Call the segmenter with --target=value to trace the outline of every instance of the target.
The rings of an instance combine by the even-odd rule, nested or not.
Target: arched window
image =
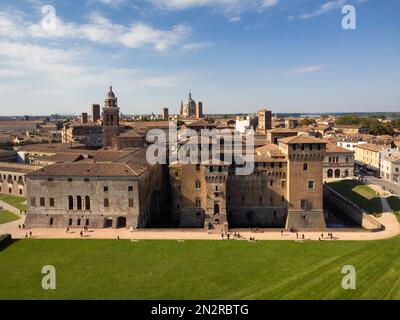
[[[91,209],[90,198],[91,197],[87,196],[85,198],[85,210],[90,211]]]
[[[82,198],[81,196],[77,196],[77,210],[82,210]]]
[[[340,169],[336,169],[335,172],[335,178],[340,178]]]
[[[349,175],[349,172],[346,168],[344,175],[346,177],[350,176]]]
[[[308,165],[309,164],[305,163],[303,165],[303,171],[308,171]]]
[[[202,199],[198,198],[196,200],[196,205],[197,207],[201,207],[201,200]]]
[[[327,172],[328,178],[332,178],[333,176],[333,170],[331,169],[330,168]]]
[[[68,210],[73,210],[73,201],[74,203],[73,198],[73,196],[69,195],[71,196],[68,196]]]
[[[200,180],[197,180],[195,184],[196,189],[200,189],[201,188],[201,184]]]

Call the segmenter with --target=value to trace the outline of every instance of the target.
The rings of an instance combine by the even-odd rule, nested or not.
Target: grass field
[[[21,210],[26,211],[27,209],[27,205],[23,202],[26,202],[26,198],[9,195],[0,194],[0,200],[12,206]]]
[[[0,299],[400,299],[400,257],[399,253],[400,237],[388,240],[367,242],[307,242],[303,243],[276,241],[250,243],[245,241],[145,241],[133,242],[126,240],[19,240],[0,252]],[[57,290],[48,291],[41,289],[41,270],[44,265],[53,265],[57,272]],[[344,290],[341,286],[342,277],[341,270],[344,265],[353,265],[357,271],[357,290]]]
[[[19,219],[21,218],[17,215],[8,211],[0,211],[0,224],[3,224],[8,223]]]
[[[328,184],[332,188],[365,210],[370,213],[382,213],[382,207],[379,195],[371,188],[369,186],[365,185],[358,181],[352,180],[344,180],[340,181],[336,181]]]

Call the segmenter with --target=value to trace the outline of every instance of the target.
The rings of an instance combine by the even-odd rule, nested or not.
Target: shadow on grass
[[[11,239],[8,241],[0,241],[0,252],[4,251],[13,244],[21,240],[19,239]]]
[[[375,191],[368,186],[359,181],[355,180],[343,180],[329,183],[328,185],[333,189],[369,213],[382,213],[382,206],[380,198]]]

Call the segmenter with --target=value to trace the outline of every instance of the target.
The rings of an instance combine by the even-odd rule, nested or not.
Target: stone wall
[[[349,217],[364,228],[373,231],[379,231],[383,230],[384,226],[379,223],[372,217],[359,207],[348,199],[344,197],[325,184],[324,187],[324,201],[328,201],[331,205],[337,208],[348,215]]]

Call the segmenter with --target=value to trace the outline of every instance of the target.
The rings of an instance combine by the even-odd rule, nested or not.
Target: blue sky
[[[190,89],[194,99],[203,101],[206,113],[254,112],[261,107],[271,108],[275,112],[329,112],[400,111],[400,0],[337,0],[327,1],[305,0],[63,0],[0,0],[0,81],[1,115],[72,113],[88,111],[91,103],[102,103],[108,87],[111,83],[118,97],[121,110],[124,114],[159,113],[162,106],[170,107],[170,112],[178,112],[180,103]],[[344,30],[341,26],[342,15],[341,9],[346,3],[356,7],[357,30]],[[44,29],[41,23],[43,18],[42,7],[51,4],[57,11],[56,29]]]

